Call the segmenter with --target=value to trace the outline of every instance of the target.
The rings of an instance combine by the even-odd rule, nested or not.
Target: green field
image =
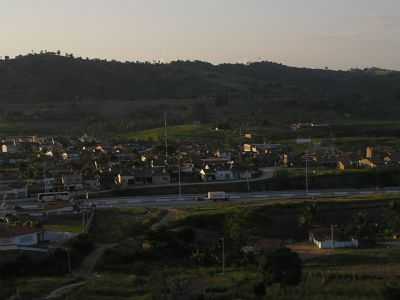
[[[167,128],[167,132],[168,138],[174,140],[178,140],[196,138],[218,138],[223,137],[227,134],[231,134],[229,130],[221,130],[216,131],[212,126],[208,125],[180,125],[178,126],[171,126]],[[119,138],[122,138],[132,140],[146,140],[159,141],[164,139],[165,135],[165,128],[155,128],[142,131],[127,133],[119,135]]]
[[[21,133],[24,129],[24,126],[21,124],[19,124],[11,122],[0,121],[0,136],[17,135]]]

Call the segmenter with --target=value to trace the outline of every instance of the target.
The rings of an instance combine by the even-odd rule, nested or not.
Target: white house
[[[215,180],[219,181],[230,180],[234,180],[234,175],[232,171],[233,170],[216,170],[215,173]]]
[[[332,228],[331,229],[323,228],[318,229],[314,230],[309,233],[309,240],[319,248],[322,249],[326,249],[349,248],[358,248],[359,244],[358,240],[348,236],[341,230],[336,229]]]
[[[0,224],[0,250],[7,250],[14,249],[20,247],[31,247],[38,246],[39,242],[43,241],[43,234],[44,236],[43,229],[26,226],[12,226],[4,224]]]
[[[69,191],[73,191],[82,190],[83,188],[82,174],[74,174],[72,175],[63,175],[62,178],[62,183],[64,187],[64,190]]]

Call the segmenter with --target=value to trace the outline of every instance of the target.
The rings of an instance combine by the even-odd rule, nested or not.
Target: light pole
[[[306,152],[305,163],[305,182],[306,194],[308,194],[309,190],[308,174],[308,152]]]
[[[222,275],[224,275],[225,271],[225,242],[224,237],[221,238],[222,246]]]
[[[167,123],[167,112],[164,112],[164,131],[165,153],[165,164],[168,165],[168,140]]]
[[[67,261],[68,273],[70,273],[71,275],[72,271],[71,260],[69,249],[64,247],[65,248],[61,248],[65,251],[67,257]]]
[[[181,159],[179,156],[178,161],[178,195],[179,199],[182,199],[182,193],[181,176]]]

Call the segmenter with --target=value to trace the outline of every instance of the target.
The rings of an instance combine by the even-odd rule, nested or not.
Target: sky
[[[0,56],[12,56],[43,50],[68,52],[83,57],[136,61],[168,61],[177,59],[200,60],[216,63],[231,62],[246,62],[266,60],[302,67],[328,67],[334,69],[346,69],[354,67],[377,67],[400,70],[400,0],[394,0],[121,0],[0,0]]]

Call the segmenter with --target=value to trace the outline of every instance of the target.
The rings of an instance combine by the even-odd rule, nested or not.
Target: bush
[[[265,255],[262,259],[260,266],[262,272],[264,277],[264,282],[267,284],[279,283],[285,285],[296,285],[300,283],[302,275],[302,263],[297,253],[293,252],[287,248],[282,248],[276,251]]]
[[[261,281],[257,283],[254,286],[254,293],[256,297],[261,297],[265,296],[266,292],[266,288],[264,282]]]
[[[136,275],[141,276],[145,276],[149,275],[150,271],[148,264],[147,264],[143,262],[136,262],[132,267],[132,272]]]
[[[387,284],[384,289],[382,295],[383,293],[383,298],[386,300],[396,300],[400,299],[400,287],[399,285],[394,283],[389,283],[391,284]]]

